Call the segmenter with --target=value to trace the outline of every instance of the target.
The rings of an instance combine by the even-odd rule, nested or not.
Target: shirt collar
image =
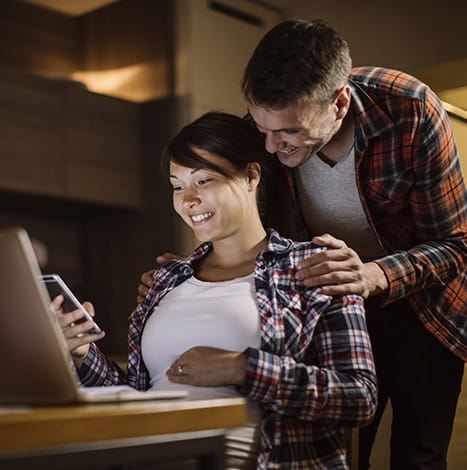
[[[350,79],[349,84],[351,91],[352,100],[351,109],[353,111],[355,122],[355,142],[356,150],[362,152],[367,146],[367,142],[371,139],[394,129],[394,124],[391,118],[386,113],[358,84]]]
[[[188,256],[184,258],[179,258],[166,264],[163,266],[166,271],[174,272],[186,278],[191,276],[194,271],[193,267],[194,263],[209,253],[212,249],[212,242],[205,242],[199,246]],[[291,240],[281,237],[277,231],[273,229],[268,229],[267,231],[269,236],[267,248],[257,256],[261,257],[269,253],[286,253],[292,249],[293,244]]]
[[[290,251],[292,247],[292,241],[288,239],[281,237],[277,231],[273,229],[268,229],[269,238],[268,245],[265,251],[266,252],[281,253],[285,253]]]

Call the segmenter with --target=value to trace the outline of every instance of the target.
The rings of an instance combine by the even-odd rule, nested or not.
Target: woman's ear
[[[247,181],[249,188],[250,191],[255,190],[258,185],[261,179],[261,167],[259,163],[257,162],[249,162],[246,168],[247,180]]]

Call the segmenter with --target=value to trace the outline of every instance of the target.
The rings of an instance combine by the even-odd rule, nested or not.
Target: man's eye
[[[175,192],[180,191],[184,188],[181,186],[173,186],[172,189]]]
[[[285,129],[281,132],[284,132],[286,134],[297,134],[299,131],[296,129]]]

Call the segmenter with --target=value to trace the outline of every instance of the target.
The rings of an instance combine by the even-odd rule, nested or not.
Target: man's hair
[[[347,42],[321,20],[306,21],[300,20],[289,20],[278,24],[265,35],[256,48],[246,67],[242,81],[242,90],[247,100],[252,104],[273,109],[280,109],[292,105],[314,104],[321,106],[331,103],[339,89],[346,85],[352,65]]]

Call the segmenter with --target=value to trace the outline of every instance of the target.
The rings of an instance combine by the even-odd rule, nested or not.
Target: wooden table
[[[96,468],[116,468],[124,464],[158,463],[157,468],[162,468],[162,463],[177,460],[196,459],[199,468],[220,470],[224,468],[224,437],[226,429],[245,425],[246,411],[245,401],[240,398],[192,401],[186,400],[172,400],[110,404],[23,408],[16,407],[0,408],[0,469],[43,469],[54,470]]]

